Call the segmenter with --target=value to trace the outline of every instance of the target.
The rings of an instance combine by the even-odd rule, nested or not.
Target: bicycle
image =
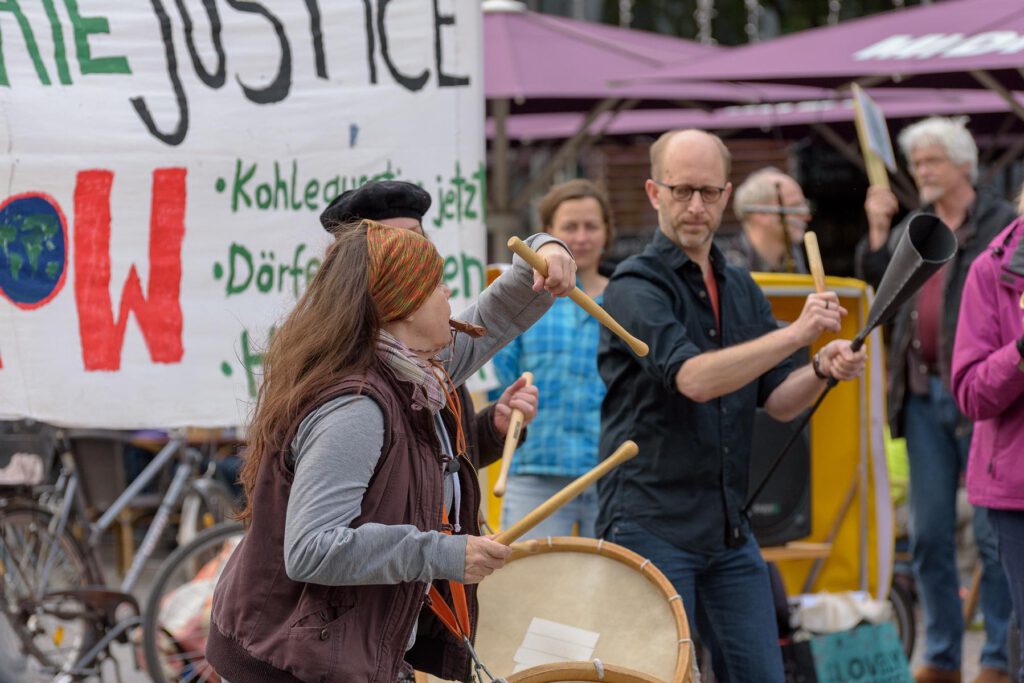
[[[209,615],[214,587],[224,566],[245,532],[240,522],[223,522],[198,534],[194,540],[176,550],[162,565],[154,580],[144,611],[143,643],[148,672],[155,683],[184,683],[209,680],[212,670],[205,658],[205,645],[209,630]]]
[[[100,674],[105,660],[117,663],[108,649],[115,642],[130,642],[129,633],[143,624],[139,603],[133,594],[143,569],[183,499],[191,496],[202,502],[192,506],[194,519],[181,519],[178,524],[202,528],[225,519],[235,503],[228,489],[213,477],[214,469],[200,450],[187,443],[183,433],[172,434],[150,463],[94,523],[89,518],[71,443],[81,438],[130,439],[119,432],[83,431],[59,432],[61,473],[52,487],[44,487],[31,502],[15,498],[0,509],[0,609],[11,625],[25,655],[33,661],[40,673],[55,675],[59,681],[75,681]],[[169,485],[131,565],[117,589],[107,587],[97,552],[103,535],[143,489],[175,458],[179,459]]]

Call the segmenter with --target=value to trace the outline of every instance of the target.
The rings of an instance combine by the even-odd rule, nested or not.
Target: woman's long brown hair
[[[366,369],[373,360],[380,327],[379,314],[369,292],[367,237],[367,225],[361,224],[338,233],[313,280],[271,339],[263,361],[263,375],[254,414],[248,432],[247,454],[239,477],[246,496],[246,506],[239,516],[243,521],[251,518],[255,484],[263,459],[286,449],[287,431],[308,401],[342,377]]]

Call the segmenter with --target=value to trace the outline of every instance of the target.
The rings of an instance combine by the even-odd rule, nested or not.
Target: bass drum
[[[625,683],[680,683],[688,680],[693,660],[693,647],[682,601],[670,583],[653,564],[628,549],[606,541],[586,538],[561,537],[515,543],[509,562],[481,583],[478,591],[480,611],[475,641],[478,657],[494,676],[503,676],[511,683],[540,683],[570,681],[607,681]],[[435,681],[433,677],[419,676],[419,680]]]

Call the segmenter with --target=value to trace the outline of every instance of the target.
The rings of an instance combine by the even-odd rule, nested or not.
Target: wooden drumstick
[[[507,478],[514,452],[518,444],[524,416],[521,410],[513,409],[505,439],[503,450],[500,474],[494,487],[493,492],[496,497],[503,497],[507,483]],[[533,381],[533,374],[525,371],[522,376],[525,380],[524,388],[531,386]]]
[[[815,285],[816,293],[822,293],[826,291],[825,274],[820,254],[817,238],[814,232],[809,231],[804,234],[804,244],[808,259],[808,265]]]
[[[508,529],[495,536],[494,540],[505,545],[511,544],[581,493],[598,479],[620,464],[636,456],[639,450],[637,444],[631,440],[626,440],[615,452],[592,469],[578,478],[537,507]]]
[[[649,350],[647,344],[631,335],[609,314],[589,296],[578,287],[574,287],[568,296],[589,314],[623,340],[632,350],[636,355],[642,357],[647,355]],[[547,265],[544,259],[517,237],[512,237],[507,244],[510,249],[524,259],[529,265],[543,276],[548,277]]]

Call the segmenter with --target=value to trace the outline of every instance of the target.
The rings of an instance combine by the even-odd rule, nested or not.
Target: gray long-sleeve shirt
[[[360,514],[362,500],[381,453],[384,436],[383,416],[375,401],[365,396],[344,396],[322,405],[303,420],[291,445],[295,471],[287,512],[284,544],[285,568],[291,580],[329,585],[362,585],[463,578],[467,536],[450,536],[434,531],[423,532],[412,525],[365,524],[353,530],[349,525]],[[455,385],[461,384],[491,358],[502,347],[525,330],[547,311],[553,300],[549,294],[532,291],[533,271],[518,255],[511,268],[482,293],[477,302],[457,317],[487,328],[487,334],[479,339],[457,334],[452,355],[442,354]],[[555,238],[539,233],[526,241],[534,250]],[[442,448],[451,452],[443,430],[438,436]],[[454,488],[446,481],[446,491]]]

